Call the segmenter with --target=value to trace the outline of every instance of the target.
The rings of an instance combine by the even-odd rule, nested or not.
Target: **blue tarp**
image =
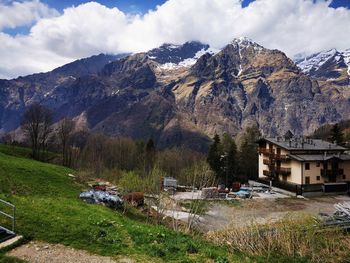
[[[82,199],[89,203],[103,203],[112,208],[121,208],[123,205],[123,201],[119,196],[113,195],[107,192],[101,191],[95,191],[91,190],[89,191],[83,192],[78,196]]]

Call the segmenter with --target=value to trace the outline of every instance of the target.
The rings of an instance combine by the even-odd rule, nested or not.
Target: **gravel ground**
[[[35,241],[16,248],[8,253],[9,256],[15,257],[24,260],[28,261],[30,263],[48,263],[46,262],[55,263],[118,263],[116,262],[125,263],[131,263],[135,261],[128,259],[121,259],[117,261],[113,260],[112,258],[99,256],[90,254],[85,251],[67,247],[59,244],[51,244],[40,242]]]
[[[320,213],[332,214],[334,211],[334,204],[346,201],[350,202],[350,197],[346,196],[326,196],[328,197],[306,198],[292,198],[270,199],[257,199],[241,200],[239,206],[230,206],[220,203],[212,203],[208,211],[203,217],[203,219],[200,224],[200,228],[204,232],[223,229],[231,225],[242,226],[249,224],[253,222],[258,223],[267,223],[276,221],[288,215],[291,216],[296,215],[301,213],[316,216]]]

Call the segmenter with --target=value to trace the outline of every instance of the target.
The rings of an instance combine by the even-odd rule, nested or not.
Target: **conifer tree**
[[[341,145],[344,141],[343,135],[338,124],[336,124],[332,127],[331,132],[331,137],[332,143],[337,143],[335,144]]]
[[[209,165],[214,172],[216,176],[216,178],[220,179],[222,177],[223,171],[222,173],[223,168],[222,161],[222,155],[220,138],[216,133],[213,139],[213,142],[210,147],[208,152],[207,161]]]

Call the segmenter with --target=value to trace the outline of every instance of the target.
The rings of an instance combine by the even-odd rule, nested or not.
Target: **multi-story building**
[[[308,185],[313,184],[321,185],[350,182],[350,155],[345,153],[346,148],[322,140],[314,139],[308,139],[301,137],[294,137],[290,131],[284,137],[270,138],[263,138],[258,141],[259,146],[258,150],[259,156],[259,178],[262,179],[276,181],[294,185]]]

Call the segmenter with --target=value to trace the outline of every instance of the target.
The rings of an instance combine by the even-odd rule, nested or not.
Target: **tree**
[[[39,104],[33,104],[28,108],[24,114],[24,116],[22,124],[22,128],[26,134],[29,138],[32,150],[32,157],[37,160],[43,157],[42,154],[46,152],[48,138],[51,131],[50,126],[52,122],[52,112],[46,107]]]
[[[156,157],[156,149],[154,141],[151,139],[150,138],[146,145],[145,154],[146,154],[145,159],[146,163],[145,165],[145,169],[147,173],[151,170],[153,169]]]
[[[243,180],[245,181],[249,179],[256,179],[258,174],[258,156],[256,148],[256,142],[261,135],[258,127],[255,125],[247,128],[246,129],[242,139],[239,155],[239,172]]]
[[[70,144],[75,125],[73,121],[72,120],[68,118],[64,118],[61,122],[58,128],[58,136],[60,143],[62,155],[62,162],[64,166],[70,166],[71,164],[71,149]]]
[[[339,145],[343,144],[344,140],[343,134],[338,124],[337,124],[333,125],[333,126],[331,130],[331,137],[332,143],[335,143]]]
[[[217,178],[221,180],[222,180],[223,171],[222,154],[222,149],[220,141],[220,138],[216,133],[213,139],[213,142],[210,147],[208,153],[207,157],[207,161],[209,165],[214,172]]]
[[[234,140],[232,140],[229,147],[228,151],[225,156],[225,172],[226,176],[225,180],[226,186],[232,186],[233,181],[237,174],[237,147]]]

